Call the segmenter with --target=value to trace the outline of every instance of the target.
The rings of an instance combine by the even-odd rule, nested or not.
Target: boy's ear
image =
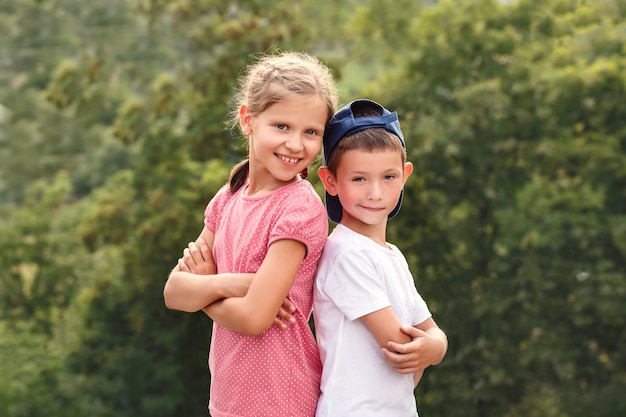
[[[337,196],[336,185],[336,181],[333,175],[326,166],[323,166],[318,169],[318,175],[324,186],[325,190],[332,196]]]
[[[251,117],[250,113],[246,105],[241,105],[239,112],[239,120],[242,133],[246,136],[252,135]]]
[[[403,179],[403,184],[405,184],[408,178],[411,174],[413,171],[413,164],[410,162],[405,162],[403,169],[404,176]]]

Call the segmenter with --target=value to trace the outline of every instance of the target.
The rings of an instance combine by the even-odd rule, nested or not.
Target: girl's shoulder
[[[310,205],[314,208],[316,208],[323,205],[321,198],[309,181],[305,180],[300,180],[280,188],[275,193],[275,197],[276,199],[292,206],[302,206],[306,207]]]

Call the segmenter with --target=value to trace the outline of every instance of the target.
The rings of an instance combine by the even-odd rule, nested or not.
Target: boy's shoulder
[[[335,253],[346,252],[362,252],[371,250],[369,238],[339,223],[331,232],[326,242],[326,246]]]

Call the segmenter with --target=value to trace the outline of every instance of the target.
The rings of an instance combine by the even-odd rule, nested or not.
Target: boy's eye
[[[351,180],[354,182],[360,182],[364,181],[364,178],[362,177],[356,177]]]
[[[385,178],[385,180],[392,180],[396,178],[396,176],[394,175],[386,175]]]
[[[317,135],[317,132],[313,129],[309,129],[305,131],[307,135]]]
[[[276,125],[277,129],[282,130],[283,130],[287,129],[287,125],[283,124],[278,124]]]

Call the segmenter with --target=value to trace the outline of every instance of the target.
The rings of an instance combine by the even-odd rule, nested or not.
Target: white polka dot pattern
[[[242,194],[246,187],[231,195],[223,188],[210,202],[205,213],[205,225],[215,233],[213,253],[219,272],[254,272],[259,268],[271,243],[286,238],[304,242],[308,251],[288,296],[297,308],[295,323],[282,330],[273,326],[257,337],[247,336],[214,323],[209,362],[211,374],[210,409],[212,417],[255,416],[314,416],[319,394],[321,367],[317,345],[308,325],[312,307],[313,281],[316,268],[328,231],[326,211],[319,197],[308,181],[297,181],[261,197],[249,197]]]

